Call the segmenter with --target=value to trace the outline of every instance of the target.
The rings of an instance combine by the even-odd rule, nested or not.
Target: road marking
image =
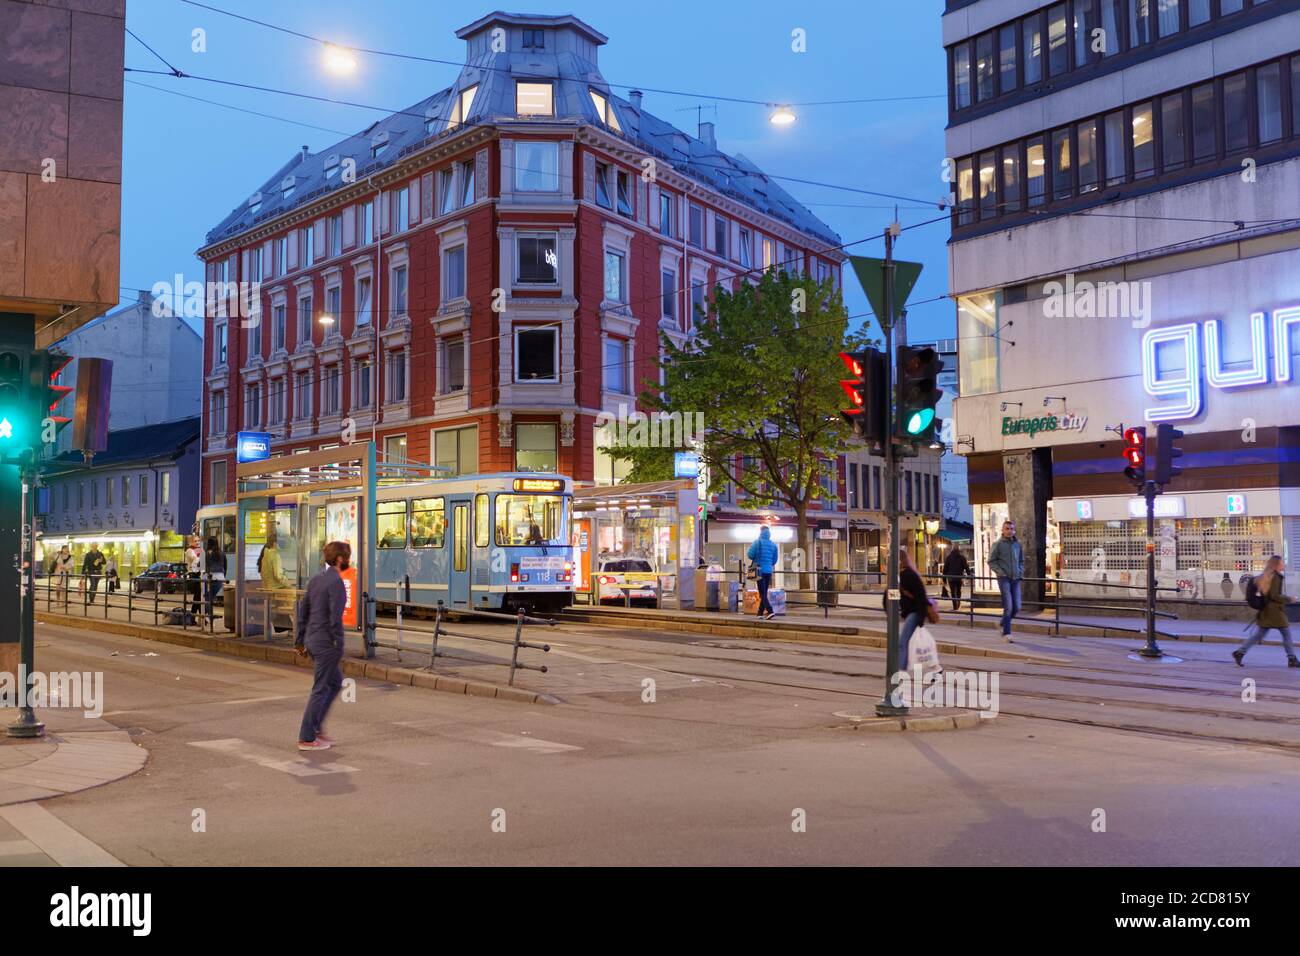
[[[523,750],[539,754],[550,754],[581,750],[581,747],[532,737],[495,732],[487,732],[498,738],[494,740],[486,740],[492,746]]]
[[[276,695],[256,698],[236,699],[217,702],[222,704],[231,705],[255,703],[268,702],[289,699],[292,695]]]
[[[34,844],[27,840],[9,840],[0,842],[0,857],[36,854],[40,853],[39,849]]]
[[[430,718],[421,720],[394,722],[394,725],[428,732],[438,737],[471,743],[526,751],[537,754],[550,754],[582,750],[582,747],[543,739],[523,734],[516,734],[466,727],[445,727],[441,719]]]
[[[339,763],[315,764],[305,758],[285,759],[281,753],[249,743],[239,738],[226,738],[206,741],[190,741],[189,745],[235,757],[295,776],[304,777],[338,773],[351,773],[360,772],[358,768]]]
[[[42,853],[51,858],[56,864],[66,867],[105,866],[125,866],[122,862],[35,802],[29,802],[0,807],[0,816],[20,833]]]

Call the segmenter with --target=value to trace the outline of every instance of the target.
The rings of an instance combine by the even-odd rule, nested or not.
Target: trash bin
[[[223,621],[226,630],[237,631],[237,613],[236,588],[234,582],[227,582],[222,592],[221,598],[223,602]]]
[[[825,571],[819,571],[816,579],[817,597],[817,605],[821,607],[832,607],[838,605],[838,594],[836,590],[835,577],[833,573]]]

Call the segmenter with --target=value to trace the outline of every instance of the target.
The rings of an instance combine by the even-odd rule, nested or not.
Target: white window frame
[[[456,395],[467,390],[469,386],[469,350],[466,333],[461,333],[440,337],[438,345],[439,364],[438,369],[438,387],[440,396]],[[460,342],[461,350],[461,387],[454,389],[448,387],[450,376],[449,371],[451,367],[451,346]]]
[[[465,243],[456,243],[443,249],[441,256],[441,304],[446,304],[467,300],[467,272],[468,264],[467,247]],[[460,294],[452,296],[451,291],[451,285],[452,269],[448,262],[455,252],[460,252]]]

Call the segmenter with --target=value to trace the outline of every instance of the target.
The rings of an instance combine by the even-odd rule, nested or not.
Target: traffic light
[[[31,434],[29,395],[27,384],[27,353],[11,348],[0,351],[0,457],[7,461],[16,460],[30,444]]]
[[[1124,430],[1124,443],[1123,456],[1127,464],[1123,474],[1136,486],[1142,486],[1146,480],[1146,427],[1133,427]]]
[[[853,429],[855,436],[869,443],[883,444],[887,436],[889,414],[886,383],[886,361],[884,353],[878,349],[871,348],[856,352],[839,352],[852,377],[839,382],[850,400],[850,407],[840,412]]]
[[[1161,423],[1157,425],[1155,482],[1159,485],[1166,485],[1175,477],[1181,473],[1182,469],[1173,465],[1173,460],[1183,456],[1183,451],[1174,444],[1184,436],[1184,432],[1167,423]]]
[[[56,381],[66,366],[72,362],[73,357],[61,352],[49,350],[40,350],[32,354],[30,385],[37,416],[36,426],[40,429],[43,444],[48,437],[50,443],[57,441],[58,435],[72,420],[59,406],[74,389],[70,386],[60,385]],[[45,423],[47,419],[53,426],[52,434],[45,434]]]
[[[898,349],[897,365],[898,409],[894,435],[899,442],[910,444],[933,444],[940,422],[936,415],[936,407],[943,393],[937,386],[938,373],[944,368],[944,364],[933,347],[916,348],[903,346]]]

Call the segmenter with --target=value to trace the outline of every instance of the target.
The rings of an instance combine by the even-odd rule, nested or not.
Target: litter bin
[[[838,602],[838,596],[835,583],[835,575],[827,571],[819,571],[816,578],[817,598],[817,605],[825,608],[837,606]]]
[[[226,630],[238,632],[236,625],[237,619],[236,585],[232,582],[227,582],[222,591],[221,599],[223,603],[223,621]]]
[[[726,574],[721,567],[715,565],[710,567],[697,568],[695,572],[695,580],[696,608],[715,612],[720,609],[721,595],[721,583]]]

